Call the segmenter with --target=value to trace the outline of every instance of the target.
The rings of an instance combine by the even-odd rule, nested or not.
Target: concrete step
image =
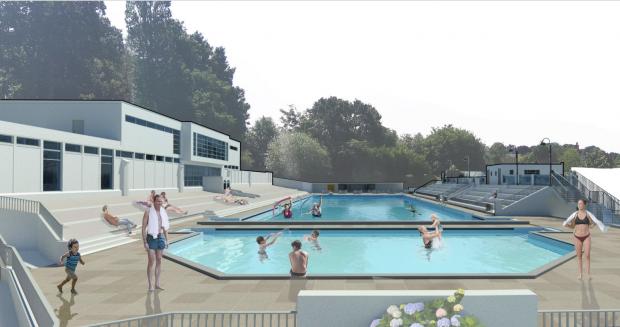
[[[103,236],[97,239],[93,239],[80,242],[80,253],[83,255],[91,254],[97,252],[109,249],[118,246],[138,241],[138,238],[133,237],[125,235],[112,234]]]

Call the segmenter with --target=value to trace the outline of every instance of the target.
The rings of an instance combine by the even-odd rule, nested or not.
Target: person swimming
[[[320,202],[318,203],[314,203],[312,208],[310,212],[313,217],[317,217],[317,218],[322,216],[322,212],[321,208],[322,204],[322,195],[320,198]]]
[[[430,233],[428,230],[425,226],[421,226],[417,228],[419,232],[422,237],[423,244],[426,249],[431,249],[433,246],[433,239],[436,238],[441,238],[441,233],[438,228],[437,230],[436,228],[434,232]]]
[[[314,249],[318,251],[321,251],[321,247],[318,241],[319,236],[320,234],[319,230],[314,229],[310,235],[305,235],[303,239],[310,243],[311,243]]]
[[[282,213],[284,217],[285,218],[289,219],[293,217],[293,213],[291,209],[291,202],[284,204],[284,208],[282,212]]]
[[[443,231],[443,227],[439,219],[436,214],[432,214],[431,217],[432,222],[431,227],[440,232],[439,238],[441,238],[441,234]]]
[[[282,232],[276,232],[278,233],[273,233],[266,236],[267,237],[261,236],[259,236],[255,239],[259,246],[258,251],[260,261],[265,261],[263,260],[268,259],[268,255],[266,251],[268,247],[274,244],[279,236],[282,235]],[[271,240],[268,242],[266,241]]]

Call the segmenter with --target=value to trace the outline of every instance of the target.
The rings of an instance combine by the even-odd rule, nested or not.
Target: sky
[[[236,68],[234,84],[244,89],[250,108],[250,121],[266,116],[279,120],[279,109],[294,105],[300,110],[305,110],[321,97],[335,96],[348,100],[358,99],[375,107],[382,116],[383,125],[400,133],[429,135],[433,128],[449,124],[469,130],[488,145],[498,141],[505,144],[536,145],[545,137],[560,144],[596,145],[607,151],[620,152],[620,2],[536,2],[532,1],[490,2],[449,2],[293,1],[260,2],[172,1],[172,17],[183,21],[188,32],[200,31],[212,46],[224,46],[231,66]],[[113,25],[124,30],[124,1],[106,1],[108,15]]]

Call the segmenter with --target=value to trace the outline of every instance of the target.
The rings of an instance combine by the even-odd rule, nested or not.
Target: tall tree
[[[316,141],[306,134],[297,132],[280,134],[276,140],[269,145],[266,164],[268,169],[273,171],[274,175],[285,178],[298,179],[309,181],[316,181],[330,177],[325,173],[330,170],[330,162],[327,150]]]
[[[560,157],[560,161],[564,162],[564,166],[565,172],[566,173],[570,172],[571,168],[574,167],[579,167],[582,165],[580,156],[579,151],[574,148],[568,148],[563,151],[563,152]]]
[[[282,125],[283,130],[288,131],[294,131],[300,127],[301,119],[302,114],[298,111],[294,105],[290,105],[288,110],[281,109],[279,110],[281,114],[280,121]]]
[[[583,151],[583,163],[586,167],[599,168],[608,168],[612,166],[612,164],[609,160],[607,153],[601,149],[595,146],[588,146]]]
[[[462,171],[467,170],[468,163],[466,159],[469,156],[469,165],[471,170],[481,170],[484,166],[485,145],[472,133],[466,130],[453,127],[452,125],[446,125],[440,128],[433,128],[431,134],[425,138],[426,158],[427,162],[431,165],[432,172],[437,175],[448,169],[453,165]]]
[[[102,1],[94,2],[0,2],[0,97],[5,98],[54,99],[78,99],[82,98],[111,99],[130,99],[130,88],[126,73],[128,69],[121,32],[110,24],[109,20],[105,15],[106,6]]]
[[[508,161],[508,153],[509,155],[508,149],[502,142],[496,142],[491,145],[486,152],[485,159],[486,163],[488,164],[503,163]]]
[[[255,124],[247,131],[245,139],[245,147],[250,154],[253,160],[253,164],[252,168],[256,170],[262,170],[266,169],[265,164],[265,156],[266,156],[269,144],[275,140],[278,135],[277,127],[272,118],[262,117],[255,122]]]

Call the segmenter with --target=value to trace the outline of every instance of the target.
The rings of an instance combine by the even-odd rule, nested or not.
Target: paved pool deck
[[[288,280],[217,280],[168,260],[163,261],[162,285],[166,290],[151,293],[147,291],[145,276],[146,256],[140,242],[133,243],[85,256],[86,265],[78,267],[78,295],[71,296],[66,285],[64,294],[59,294],[55,285],[65,277],[62,267],[36,269],[31,272],[57,314],[62,326],[80,326],[150,314],[171,311],[212,310],[238,311],[249,310],[294,310],[297,292],[301,289],[326,290],[356,290],[443,289],[532,289],[539,297],[539,309],[620,309],[620,229],[613,229],[605,234],[593,229],[592,269],[593,275],[592,280],[577,281],[576,258],[572,259],[535,279],[395,279],[387,278],[358,280],[354,279],[312,280],[292,283]],[[537,217],[522,217],[533,225],[554,227],[562,230],[560,219]],[[570,233],[552,233],[555,238],[570,240]],[[184,228],[196,226],[194,220],[177,227]]]

